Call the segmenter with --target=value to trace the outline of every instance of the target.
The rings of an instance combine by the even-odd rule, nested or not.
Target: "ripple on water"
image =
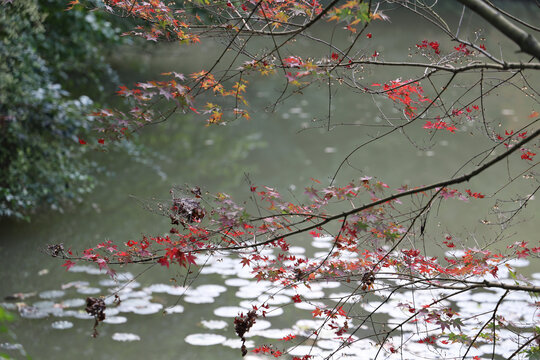
[[[185,338],[185,342],[192,345],[201,346],[208,346],[220,344],[226,341],[226,337],[222,335],[206,333],[197,333],[189,335]]]
[[[137,335],[132,333],[115,333],[112,335],[112,339],[116,341],[125,342],[137,341],[141,340],[140,336]]]

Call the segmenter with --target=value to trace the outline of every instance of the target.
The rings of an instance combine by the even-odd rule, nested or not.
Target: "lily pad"
[[[56,321],[52,323],[51,326],[54,329],[61,330],[68,329],[72,328],[74,326],[72,322],[68,321]]]
[[[137,341],[141,340],[140,336],[130,333],[115,333],[112,335],[112,339],[116,341],[126,342]]]
[[[222,335],[205,333],[198,333],[189,335],[185,338],[185,342],[192,345],[201,346],[207,346],[216,345],[222,343],[226,341],[226,337]]]

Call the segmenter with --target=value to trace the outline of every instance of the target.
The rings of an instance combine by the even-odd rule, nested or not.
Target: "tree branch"
[[[518,45],[522,51],[531,55],[540,60],[540,42],[533,36],[512,23],[508,20],[496,9],[485,2],[480,0],[457,0],[475,12],[500,31]]]

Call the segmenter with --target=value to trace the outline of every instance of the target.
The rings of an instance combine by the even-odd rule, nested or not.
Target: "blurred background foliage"
[[[117,81],[115,73],[105,60],[106,52],[122,42],[119,28],[103,18],[102,14],[74,8],[70,11],[64,11],[67,3],[61,0],[19,0],[2,2],[0,19],[0,216],[29,219],[29,214],[48,208],[61,211],[66,204],[81,200],[82,195],[91,191],[95,184],[94,175],[98,165],[82,156],[88,148],[79,144],[79,138],[84,138],[91,129],[91,119],[87,116],[92,106],[101,101],[106,93],[104,84],[112,85]]]

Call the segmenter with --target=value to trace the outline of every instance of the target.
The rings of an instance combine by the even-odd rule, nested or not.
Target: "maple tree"
[[[154,210],[169,218],[172,226],[167,235],[147,236],[124,243],[103,242],[78,254],[59,245],[50,245],[50,254],[64,258],[66,270],[79,261],[91,261],[114,277],[114,265],[141,263],[183,267],[188,274],[191,268],[204,265],[204,256],[218,256],[221,252],[235,253],[243,267],[249,268],[256,280],[273,282],[277,289],[296,289],[331,280],[351,284],[349,292],[339,297],[334,305],[321,304],[294,293],[289,304],[311,303],[313,317],[322,319],[320,327],[307,334],[289,334],[275,344],[263,344],[248,350],[244,336],[258,319],[273,309],[265,302],[235,318],[235,331],[242,340],[242,353],[261,353],[278,358],[288,354],[282,343],[309,344],[317,340],[324,328],[342,342],[327,358],[356,344],[363,324],[370,325],[375,358],[411,358],[410,343],[425,345],[433,358],[441,358],[440,348],[448,345],[447,358],[480,358],[467,355],[477,346],[490,344],[493,358],[505,333],[517,331],[518,326],[505,318],[499,307],[510,293],[520,293],[538,312],[540,288],[510,266],[513,259],[539,259],[540,247],[536,239],[521,239],[501,248],[499,243],[509,226],[524,211],[538,189],[537,181],[518,189],[519,195],[508,201],[496,200],[498,191],[487,193],[469,184],[503,162],[507,163],[506,175],[497,180],[502,189],[523,179],[534,180],[538,142],[538,93],[530,79],[540,68],[540,43],[533,35],[540,30],[487,1],[460,0],[464,13],[472,10],[512,41],[521,51],[509,62],[495,49],[490,49],[482,38],[461,37],[462,18],[452,27],[436,9],[420,1],[380,1],[252,0],[163,2],[159,0],[109,0],[98,10],[132,19],[138,24],[126,34],[153,42],[172,41],[196,46],[210,36],[221,36],[227,43],[212,67],[187,75],[174,72],[163,73],[164,80],[150,80],[119,88],[118,94],[130,104],[129,110],[107,108],[94,112],[100,146],[125,138],[142,127],[165,121],[178,112],[192,113],[204,118],[208,126],[253,117],[248,106],[249,78],[269,75],[282,79],[284,85],[275,105],[315,84],[346,87],[361,94],[393,103],[399,115],[388,119],[388,127],[354,149],[337,168],[328,186],[315,179],[305,190],[306,200],[289,201],[275,188],[250,184],[252,209],[223,193],[211,195],[198,188],[172,188],[170,203],[155,204]],[[454,174],[433,184],[420,184],[392,189],[384,181],[366,176],[339,186],[336,178],[351,156],[371,143],[413,127],[423,129],[428,138],[440,133],[452,137],[465,130],[491,141],[491,146],[462,160],[466,164]],[[438,209],[454,201],[487,203],[495,219],[483,221],[500,226],[500,236],[492,243],[470,245],[460,233],[426,234],[426,222]],[[389,23],[392,7],[398,5],[432,24],[445,40],[411,39],[411,47],[420,60],[384,61],[384,52],[375,48],[376,34],[369,32],[372,22]],[[502,128],[486,115],[486,103],[497,88],[505,86],[515,89],[517,96],[527,98],[530,114],[517,128]],[[479,289],[495,289],[498,299],[486,313],[463,318],[448,301]],[[527,355],[532,358],[540,354],[540,329],[534,326],[539,314],[521,326],[529,333],[506,358]],[[292,254],[289,250],[299,237],[330,240],[331,245],[325,256],[312,258]],[[399,292],[428,294],[417,302],[414,295],[396,305],[401,316],[398,323],[383,325],[373,318]],[[337,24],[337,30],[352,38],[347,46],[339,47],[327,39],[313,36],[311,29]],[[393,67],[423,70],[416,78],[387,79],[383,74],[370,75],[367,70]],[[326,51],[309,56],[295,53],[294,40],[300,37],[326,45]],[[453,251],[451,256],[429,256],[425,249],[426,242],[437,244],[441,249]],[[264,37],[272,44],[255,50],[248,48],[249,40]],[[358,310],[372,295],[383,299],[369,311]],[[103,316],[103,308],[94,299],[92,311],[98,322]],[[332,128],[332,96],[328,98],[327,129]],[[68,7],[87,7],[94,11],[93,4],[75,0]],[[403,328],[414,326],[413,334],[403,338]],[[513,279],[503,281],[499,275],[507,270]],[[315,358],[309,351],[293,359]],[[79,139],[82,147],[90,140]],[[232,60],[224,54],[234,52]]]

